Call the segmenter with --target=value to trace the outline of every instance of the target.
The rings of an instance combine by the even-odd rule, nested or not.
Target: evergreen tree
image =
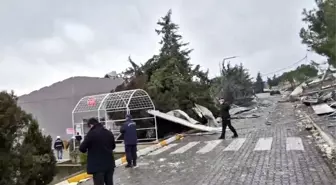
[[[272,80],[272,79],[268,77],[267,78],[267,83],[270,89],[273,85]]]
[[[272,78],[272,82],[273,86],[278,86],[279,85],[279,81],[278,77],[274,74]]]
[[[15,180],[17,177],[16,173],[19,169],[19,162],[18,158],[19,154],[18,151],[19,147],[19,143],[22,129],[28,125],[31,117],[23,112],[20,108],[16,106],[17,101],[17,97],[12,93],[10,94],[6,92],[0,92],[0,185],[4,185],[15,184]]]
[[[261,74],[259,71],[256,78],[255,87],[255,93],[260,93],[264,92],[264,83],[262,79]]]
[[[296,83],[301,83],[309,79],[309,78],[316,77],[318,74],[318,70],[313,64],[305,65],[307,64],[302,64],[295,69],[287,72],[284,72],[280,77],[279,75],[279,80],[289,82],[293,88],[295,87]]]
[[[20,152],[21,153],[26,155],[21,156],[21,163],[20,168],[21,166],[20,174],[22,182],[22,185],[42,185],[49,184],[53,179],[54,175],[56,175],[56,160],[52,148],[52,138],[49,136],[43,136],[36,121],[32,119],[27,131],[24,135],[24,138]]]
[[[253,83],[247,69],[244,68],[242,64],[233,66],[229,63],[226,64],[222,63],[221,70],[221,75],[218,79],[214,81],[213,85],[218,88],[221,95],[220,96],[230,102],[236,102],[234,101],[244,98],[249,97],[254,94],[253,93]]]
[[[51,140],[50,136],[46,137],[42,136],[41,132],[39,131],[37,122],[33,119],[31,115],[22,110],[17,104],[17,98],[13,93],[1,92],[0,95],[0,171],[0,185],[44,185],[51,182],[55,173],[55,158],[51,148]]]
[[[336,0],[315,0],[318,9],[308,10],[304,9],[303,14],[304,16],[303,21],[308,24],[308,28],[302,28],[300,32],[300,37],[302,38],[302,42],[308,46],[311,49],[317,53],[328,58],[328,62],[336,68],[336,48],[335,44],[336,36]]]
[[[211,110],[215,115],[218,111],[214,104],[214,100],[210,95],[210,90],[211,84],[208,77],[208,73],[201,70],[199,64],[193,67],[190,63],[190,59],[189,55],[192,50],[187,48],[188,44],[182,41],[182,37],[178,32],[179,26],[172,21],[172,12],[170,9],[168,13],[157,22],[159,28],[155,30],[158,35],[161,36],[160,44],[162,45],[159,53],[148,60],[143,64],[138,65],[129,57],[129,61],[132,67],[128,68],[124,73],[125,78],[128,79],[125,84],[119,85],[115,91],[119,91],[140,88],[146,90],[151,97],[157,109],[164,112],[176,109],[180,109],[184,111],[189,115],[197,119],[196,114],[191,110],[195,103],[205,106]]]
[[[147,87],[148,91],[157,107],[163,111],[169,111],[175,109],[180,109],[191,115],[195,114],[191,109],[194,105],[194,103],[199,103],[212,109],[213,105],[213,101],[208,90],[210,86],[210,82],[208,79],[208,73],[200,70],[200,65],[193,68],[189,61],[190,59],[189,55],[192,50],[185,48],[189,43],[182,43],[182,36],[177,33],[179,28],[177,24],[173,23],[171,18],[172,12],[170,9],[167,14],[158,21],[159,29],[155,30],[162,38],[160,42],[162,46],[159,54],[155,56],[149,61],[151,65],[144,68],[149,75]]]

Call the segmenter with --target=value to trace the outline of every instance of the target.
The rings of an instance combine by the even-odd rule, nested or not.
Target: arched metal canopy
[[[145,109],[155,109],[155,106],[147,92],[141,89],[136,89],[132,90],[110,93],[88,96],[83,97],[77,104],[74,109],[72,113],[81,113],[97,111],[107,111],[111,112],[115,111],[124,110],[126,109],[127,111]]]

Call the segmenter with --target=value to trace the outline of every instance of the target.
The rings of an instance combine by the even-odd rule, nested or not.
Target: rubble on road
[[[317,147],[320,149],[323,154],[322,155],[328,158],[334,166],[335,168],[336,166],[336,147],[335,143],[331,143],[330,138],[328,143],[327,139],[325,138],[326,133],[322,132],[324,131],[318,130],[321,128],[311,119],[312,118],[305,113],[300,110],[296,110],[296,114],[301,118],[301,120],[298,125],[305,128],[305,130],[307,130],[311,132],[314,139],[315,139]],[[312,136],[308,136],[306,137],[310,137]]]
[[[327,114],[335,112],[335,110],[325,103],[320,104],[314,105],[311,106],[314,111],[316,115],[320,115]]]
[[[303,128],[310,131],[317,142],[318,146],[325,155],[336,165],[336,81],[335,74],[328,74],[326,73],[313,79],[311,79],[303,83],[298,86],[287,96],[283,97],[284,101],[297,102],[295,107],[298,112],[300,116],[304,118],[309,117],[305,120],[299,121],[303,124]],[[306,114],[306,116],[302,115]]]

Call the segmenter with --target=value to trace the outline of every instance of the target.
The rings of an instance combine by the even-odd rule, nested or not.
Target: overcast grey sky
[[[252,75],[256,77],[257,72],[266,73],[285,67],[304,57],[306,53],[306,46],[302,45],[298,33],[303,24],[301,20],[301,13],[303,8],[312,8],[315,0],[237,0],[233,1],[215,0],[172,0],[168,1],[148,0],[124,0],[120,1],[106,0],[0,0],[0,90],[14,90],[18,94],[26,93],[72,76],[101,76],[113,70],[120,72],[129,66],[126,58],[130,55],[137,63],[144,62],[159,50],[159,38],[154,30],[157,26],[155,22],[171,8],[173,12],[173,21],[180,25],[180,30],[185,42],[190,42],[190,48],[195,49],[191,55],[193,64],[201,64],[204,69],[209,69],[212,76],[218,74],[218,63],[225,57],[236,55],[242,56],[230,62],[235,63],[243,63],[250,71]],[[310,52],[308,57],[317,61],[324,59]]]

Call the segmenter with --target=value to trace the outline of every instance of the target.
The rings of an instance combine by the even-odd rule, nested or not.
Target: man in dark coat
[[[60,160],[61,160],[63,156],[63,152],[64,146],[63,142],[60,138],[60,136],[57,136],[57,138],[54,143],[54,148],[56,151],[57,155],[57,159]]]
[[[103,126],[96,118],[90,118],[88,121],[88,125],[90,129],[80,146],[79,149],[82,153],[87,153],[87,173],[93,175],[94,185],[109,185],[113,185],[113,175],[115,166],[115,162],[113,154],[113,150],[116,148],[114,135]]]
[[[131,115],[127,114],[126,117],[126,121],[123,125],[120,130],[121,133],[124,134],[124,140],[126,157],[127,163],[126,168],[135,167],[136,167],[137,163],[136,164],[137,156],[137,135],[136,126],[135,122],[132,121],[132,119]]]
[[[221,106],[221,110],[222,126],[222,133],[219,139],[225,139],[225,133],[227,126],[228,126],[231,131],[232,131],[234,135],[233,134],[232,138],[237,138],[238,136],[238,135],[234,127],[232,126],[231,121],[231,117],[229,112],[230,108],[230,105],[228,101],[224,101]]]

